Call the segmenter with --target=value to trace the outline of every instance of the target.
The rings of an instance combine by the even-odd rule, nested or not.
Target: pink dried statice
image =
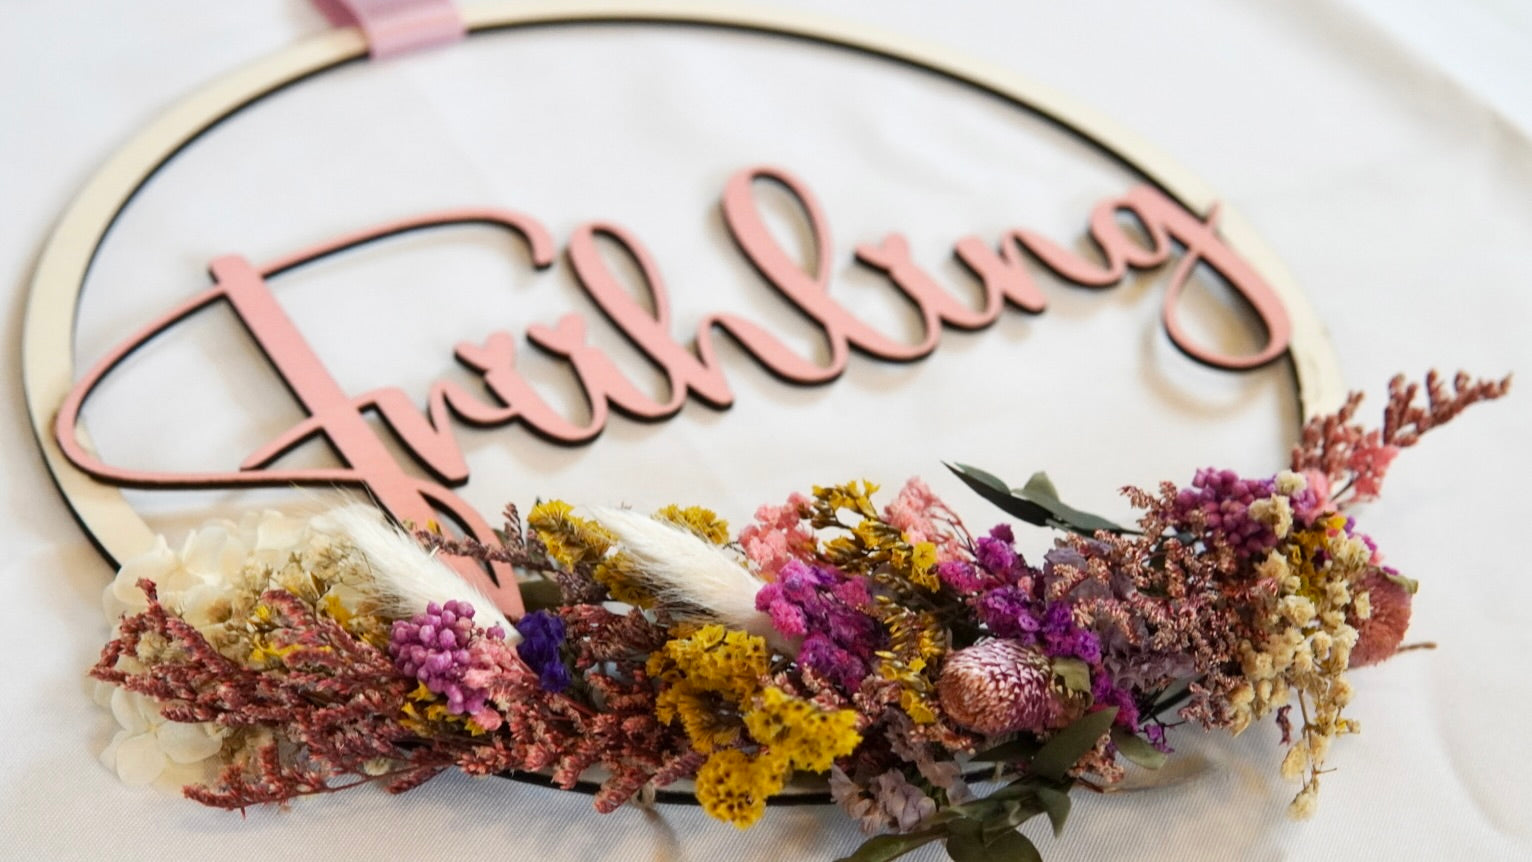
[[[958,516],[919,478],[910,478],[892,502],[884,509],[883,520],[902,531],[909,543],[931,542],[936,544],[939,561],[952,561],[964,558],[964,539],[967,535]]]
[[[1498,380],[1476,380],[1461,371],[1454,376],[1450,394],[1444,378],[1433,370],[1427,374],[1424,384],[1406,383],[1403,375],[1391,379],[1381,428],[1367,429],[1353,420],[1364,396],[1354,391],[1337,412],[1314,418],[1305,425],[1298,444],[1293,449],[1291,463],[1293,471],[1313,471],[1324,475],[1337,490],[1333,497],[1340,508],[1377,497],[1387,470],[1400,449],[1415,445],[1423,434],[1448,422],[1474,403],[1500,398],[1509,391],[1511,377]],[[1421,394],[1425,394],[1425,405],[1414,403]]]
[[[985,734],[996,735],[1021,731],[1040,732],[1053,727],[1063,712],[1063,706],[1051,688],[1052,670],[1050,662],[1041,651],[1012,640],[992,639],[954,652],[948,657],[937,682],[940,703],[947,716],[959,725]]]
[[[486,774],[512,769],[527,771],[551,769],[553,782],[568,790],[588,768],[599,765],[611,773],[594,799],[596,810],[606,813],[616,809],[645,785],[660,786],[693,775],[699,764],[682,730],[655,718],[657,687],[644,669],[647,656],[667,638],[663,628],[647,620],[638,609],[622,617],[596,604],[558,608],[566,628],[573,669],[590,693],[587,698],[573,687],[556,692],[545,689],[539,673],[527,665],[505,640],[481,638],[469,649],[474,666],[464,677],[464,683],[489,690],[489,699],[505,713],[505,754],[490,750],[482,763],[465,756],[457,764],[470,774]]]
[[[236,809],[341,789],[359,783],[380,782],[393,792],[413,787],[454,764],[453,748],[422,742],[418,733],[400,721],[414,681],[400,675],[385,652],[350,634],[335,620],[318,615],[294,594],[271,590],[260,596],[273,627],[267,638],[281,672],[245,667],[221,655],[196,628],[161,605],[154,585],[145,579],[139,583],[149,600],[146,611],[122,618],[119,637],[106,646],[91,676],[153,698],[170,721],[213,722],[256,739],[246,753],[225,766],[214,785],[185,787],[186,796],[211,806]],[[393,764],[380,773],[372,767],[381,760]]]
[[[753,564],[759,576],[766,580],[775,580],[783,567],[792,561],[813,558],[817,543],[814,533],[804,523],[804,514],[811,500],[801,494],[793,493],[783,506],[760,506],[755,513],[755,522],[744,528],[739,535],[739,544]]]

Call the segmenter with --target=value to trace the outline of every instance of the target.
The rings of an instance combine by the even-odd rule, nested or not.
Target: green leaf
[[[889,862],[948,834],[948,827],[943,826],[912,833],[879,835],[865,841],[849,856],[840,858],[835,862]]]
[[[1061,835],[1066,821],[1071,809],[1071,800],[1068,793],[1050,788],[1038,788],[1037,793],[1037,799],[1049,819],[1056,837]]]
[[[949,828],[949,835],[945,847],[950,858],[956,862],[987,862],[990,858],[984,839],[982,825],[975,820],[955,821]]]
[[[972,761],[977,762],[1010,762],[1029,759],[1036,753],[1040,746],[1036,740],[1028,737],[1021,737],[983,751],[973,756]]]
[[[993,862],[1042,862],[1042,856],[1033,842],[1024,835],[1011,828],[995,836],[986,846],[984,859]]]
[[[1035,497],[1043,497],[1058,500],[1060,495],[1046,472],[1038,471],[1033,474],[1022,488],[1017,490]]]
[[[1052,659],[1052,672],[1063,680],[1065,687],[1071,691],[1079,693],[1090,693],[1092,689],[1089,667],[1084,661],[1076,658],[1059,657]]]
[[[986,835],[1009,829],[1014,829],[1034,816],[1043,812],[1043,807],[1039,802],[1033,789],[1028,787],[1022,795],[1002,802],[994,814],[984,820],[983,825]]]
[[[1167,758],[1165,754],[1137,735],[1119,727],[1112,727],[1111,738],[1121,754],[1135,764],[1148,769],[1160,769],[1165,763]]]
[[[557,583],[551,580],[543,579],[521,580],[518,585],[527,612],[556,608],[562,605],[562,593]]]
[[[1005,482],[992,474],[969,465],[948,463],[944,465],[972,489],[993,504],[1015,517],[1028,523],[1092,535],[1099,529],[1121,534],[1137,532],[1123,527],[1102,517],[1081,511],[1065,504],[1060,500],[1057,490],[1044,472],[1034,473],[1022,488],[1008,488]]]
[[[1007,513],[1025,522],[1040,526],[1048,526],[1052,514],[1046,508],[1024,498],[1015,496],[1002,480],[980,469],[964,464],[944,464],[947,468],[978,494]]]
[[[1034,502],[1049,511],[1053,518],[1065,527],[1083,533],[1092,534],[1099,529],[1117,533],[1133,532],[1099,516],[1076,509],[1062,502],[1055,487],[1044,471],[1033,474],[1022,488],[1013,490],[1013,494]]]
[[[1110,727],[1118,711],[1116,707],[1110,707],[1086,714],[1050,738],[1031,760],[1029,771],[1033,774],[1054,781],[1062,781],[1068,770],[1080,757],[1093,748]]]

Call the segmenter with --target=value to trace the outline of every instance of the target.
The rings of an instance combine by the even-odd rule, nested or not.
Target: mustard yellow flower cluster
[[[814,772],[824,772],[829,770],[835,758],[849,755],[860,741],[856,713],[852,710],[824,711],[805,700],[790,695],[775,687],[767,687],[757,700],[756,707],[744,717],[746,727],[755,742],[768,748],[770,757],[785,761],[791,768]]]
[[[653,516],[656,520],[664,521],[687,530],[699,538],[712,544],[720,546],[726,545],[731,540],[728,522],[718,517],[715,512],[704,507],[696,506],[682,507],[672,504],[657,510]]]
[[[668,723],[678,718],[697,752],[705,754],[738,743],[743,725],[740,718],[760,688],[768,670],[768,651],[764,639],[714,624],[704,626],[688,637],[671,640],[649,658],[646,671],[663,685],[656,701],[656,714],[661,721]]]
[[[1359,634],[1349,619],[1366,619],[1371,611],[1368,593],[1356,587],[1368,568],[1372,552],[1363,540],[1348,533],[1346,517],[1334,514],[1320,519],[1308,528],[1290,532],[1291,519],[1274,510],[1271,522],[1282,542],[1257,568],[1257,573],[1277,587],[1266,612],[1260,643],[1241,642],[1239,658],[1246,683],[1230,695],[1235,714],[1234,732],[1241,732],[1251,721],[1296,700],[1302,723],[1301,732],[1281,764],[1283,777],[1305,782],[1289,808],[1292,815],[1301,818],[1312,814],[1319,789],[1319,776],[1334,737],[1359,731],[1359,724],[1340,715],[1352,696],[1352,687],[1345,674]]]
[[[629,556],[619,551],[614,553],[615,538],[596,522],[573,515],[571,505],[561,500],[550,500],[538,504],[528,513],[527,526],[544,546],[550,558],[564,570],[588,576],[607,588],[613,599],[639,607],[652,607],[654,600],[636,576],[637,570]]]
[[[909,593],[908,584],[927,592],[935,592],[940,586],[935,570],[938,557],[935,543],[928,541],[911,543],[902,530],[882,518],[869,497],[879,489],[876,485],[863,481],[828,487],[813,487],[814,496],[809,508],[810,522],[815,528],[841,528],[847,532],[824,543],[824,558],[843,571],[867,575],[891,588],[898,594]],[[850,525],[841,519],[841,511],[853,512],[860,519]]]
[[[933,614],[901,606],[883,595],[875,600],[879,618],[889,635],[889,648],[875,653],[879,659],[877,671],[881,678],[899,683],[900,689],[900,706],[917,725],[933,724],[937,719],[935,684],[926,672],[950,649],[950,633]]]
[[[794,769],[827,772],[835,758],[850,754],[861,741],[855,710],[828,711],[764,683],[768,669],[768,651],[763,638],[709,624],[687,637],[671,640],[650,658],[647,671],[662,683],[655,715],[664,723],[679,720],[696,751],[709,755],[697,776],[697,797],[709,814],[745,829],[764,813],[767,799],[782,788]],[[740,749],[741,744],[755,749],[753,754]]]

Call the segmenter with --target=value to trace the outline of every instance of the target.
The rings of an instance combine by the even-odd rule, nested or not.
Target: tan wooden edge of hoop
[[[129,505],[120,490],[97,482],[68,462],[53,435],[54,414],[73,384],[74,323],[81,291],[97,250],[119,213],[157,168],[218,122],[283,87],[366,55],[367,45],[358,30],[346,28],[317,35],[235,71],[184,98],[119,148],[85,185],[61,216],[40,254],[30,286],[22,340],[23,380],[32,427],[57,485],[90,539],[111,559],[120,560],[150,548],[154,540],[153,531]],[[495,0],[466,6],[463,15],[471,33],[547,24],[598,22],[691,24],[772,34],[843,47],[899,61],[987,91],[1059,124],[1139,173],[1193,212],[1206,212],[1216,201],[1210,190],[1171,159],[1105,117],[1015,72],[912,39],[806,13],[759,9],[716,0],[703,3],[684,0]],[[1289,273],[1243,218],[1226,204],[1220,207],[1220,230],[1226,241],[1259,271],[1281,298],[1292,323],[1289,352],[1304,418],[1334,409],[1345,393],[1334,351],[1316,314]]]

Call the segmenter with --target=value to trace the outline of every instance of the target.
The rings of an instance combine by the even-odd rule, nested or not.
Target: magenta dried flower
[[[473,715],[483,710],[487,691],[464,682],[464,675],[471,665],[469,646],[479,637],[502,639],[505,633],[497,626],[486,631],[477,629],[473,624],[474,608],[465,602],[451,600],[442,605],[430,603],[425,611],[407,620],[396,621],[392,626],[389,653],[400,673],[413,677],[433,693],[445,697],[448,713],[456,715]]]

